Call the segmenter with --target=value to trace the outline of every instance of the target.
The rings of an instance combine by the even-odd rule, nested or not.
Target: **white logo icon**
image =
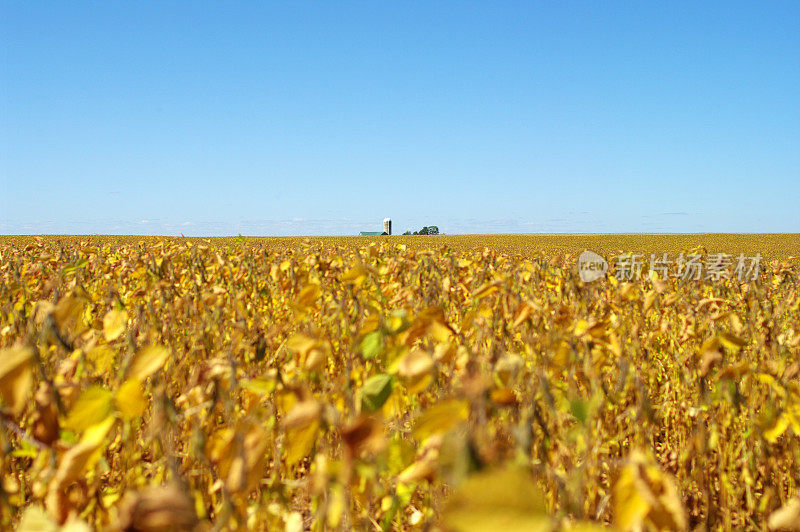
[[[579,257],[578,264],[579,275],[582,281],[586,283],[594,281],[604,277],[608,269],[608,262],[601,256],[591,251],[583,251]]]

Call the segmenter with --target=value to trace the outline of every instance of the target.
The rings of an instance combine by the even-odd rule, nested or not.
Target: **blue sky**
[[[617,232],[796,232],[800,230],[800,12],[799,2],[314,2],[103,2],[2,2],[0,14],[0,233],[80,233],[202,235],[344,235],[379,229],[382,218],[392,216],[395,232],[433,224],[448,233]]]

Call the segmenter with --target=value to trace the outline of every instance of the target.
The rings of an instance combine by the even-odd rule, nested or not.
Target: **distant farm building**
[[[383,231],[361,231],[359,236],[387,236],[391,235],[391,229],[392,223],[390,218],[385,218],[383,221]]]

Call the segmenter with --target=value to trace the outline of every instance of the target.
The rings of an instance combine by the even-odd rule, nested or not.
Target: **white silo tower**
[[[392,235],[391,231],[392,223],[390,218],[385,218],[383,221],[383,231],[388,235]]]

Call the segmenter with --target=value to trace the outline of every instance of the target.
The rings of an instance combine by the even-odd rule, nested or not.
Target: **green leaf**
[[[380,331],[375,331],[366,335],[363,339],[360,346],[361,352],[364,359],[372,359],[379,355],[383,349],[383,337]]]
[[[373,412],[381,408],[388,399],[392,392],[393,386],[393,380],[390,375],[382,374],[378,374],[369,378],[364,384],[361,391],[362,411]]]
[[[583,425],[585,425],[588,417],[588,406],[584,400],[578,399],[574,399],[570,401],[570,411],[573,416]]]

